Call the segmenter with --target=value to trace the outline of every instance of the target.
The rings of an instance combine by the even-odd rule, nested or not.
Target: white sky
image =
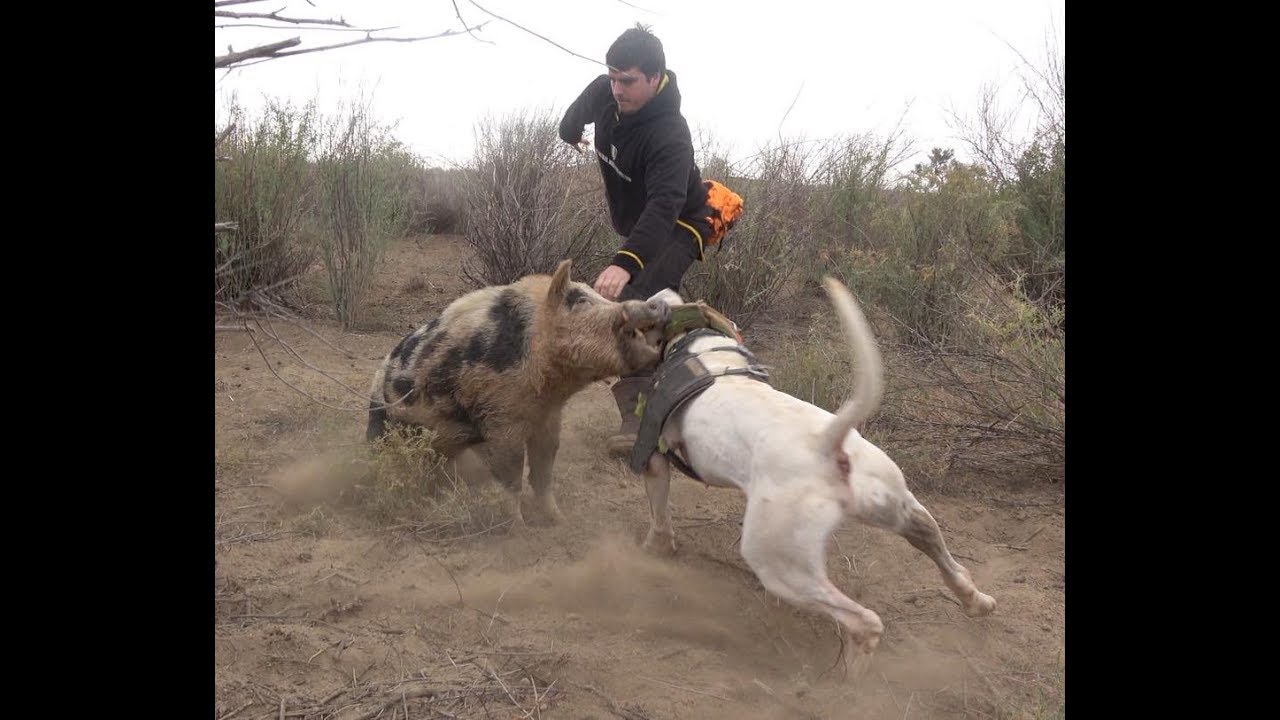
[[[635,21],[646,22],[663,43],[669,68],[678,75],[684,114],[694,132],[707,130],[737,158],[749,154],[764,142],[783,136],[817,138],[868,132],[886,135],[901,119],[917,151],[908,163],[921,160],[932,146],[950,147],[967,157],[949,122],[951,109],[971,114],[984,82],[1002,86],[1009,107],[1016,107],[1021,96],[1021,62],[1015,50],[1039,64],[1050,41],[1063,53],[1065,0],[626,0],[481,0],[479,4],[580,54],[603,61],[608,46]],[[469,0],[455,0],[468,24],[489,20],[477,36],[494,44],[478,42],[465,34],[413,43],[374,43],[274,60],[231,71],[215,71],[214,86],[219,112],[233,91],[247,107],[260,107],[263,94],[301,102],[315,98],[327,109],[362,85],[373,90],[373,111],[382,122],[398,122],[396,135],[429,159],[464,161],[470,156],[474,124],[486,113],[498,115],[520,108],[554,108],[557,117],[603,67],[579,58],[481,11]],[[243,13],[279,11],[285,17],[338,18],[363,28],[399,25],[378,35],[402,37],[433,34],[460,26],[451,0],[311,0],[271,0],[219,8]],[[253,28],[215,29],[215,55],[301,35],[304,48],[359,38],[359,33],[289,29],[274,30]],[[215,18],[215,25],[263,21]]]

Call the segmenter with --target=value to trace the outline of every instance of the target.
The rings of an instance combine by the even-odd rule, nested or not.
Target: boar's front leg
[[[520,497],[523,483],[524,449],[523,445],[518,439],[512,440],[489,440],[481,446],[483,455],[496,481],[507,491],[511,524],[508,532],[518,532],[525,524],[520,505]]]
[[[555,408],[542,423],[535,426],[532,435],[526,440],[529,462],[529,481],[535,493],[535,499],[539,508],[547,517],[552,524],[559,524],[564,518],[556,501],[552,487],[552,471],[559,444],[561,424],[561,409]]]

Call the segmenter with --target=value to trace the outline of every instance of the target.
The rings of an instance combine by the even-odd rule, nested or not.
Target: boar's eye
[[[590,302],[590,297],[580,289],[574,288],[569,291],[566,295],[565,302],[565,306],[572,309],[586,305]]]

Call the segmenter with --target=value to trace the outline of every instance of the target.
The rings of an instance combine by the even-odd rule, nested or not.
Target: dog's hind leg
[[[561,425],[561,411],[557,409],[550,413],[542,424],[526,442],[529,464],[529,480],[535,494],[535,501],[552,524],[558,524],[564,519],[552,490],[552,471],[555,457],[558,451]]]
[[[933,560],[939,569],[945,583],[961,602],[963,611],[970,616],[984,616],[990,614],[996,606],[996,600],[977,589],[968,570],[954,559],[948,550],[940,530],[933,516],[914,496],[907,492],[906,497],[884,497],[884,502],[872,507],[861,504],[855,514],[863,522],[895,532],[907,539],[910,544]]]
[[[877,614],[850,599],[831,583],[826,573],[826,541],[843,517],[844,512],[839,502],[828,498],[768,498],[755,495],[749,497],[744,518],[741,552],[746,561],[768,591],[796,606],[829,615],[842,629],[853,646],[861,649],[866,656],[875,650],[883,631],[883,623]],[[855,662],[855,658],[847,656],[846,664]]]
[[[646,550],[660,555],[670,555],[676,553],[676,545],[669,510],[668,500],[670,481],[670,465],[668,460],[660,454],[654,453],[650,458],[645,470],[646,493],[649,500],[651,513],[651,526],[643,545]]]

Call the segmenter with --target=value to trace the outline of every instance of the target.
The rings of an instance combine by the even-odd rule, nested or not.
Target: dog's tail
[[[848,431],[872,415],[878,407],[883,393],[882,366],[880,354],[868,324],[852,295],[846,287],[835,279],[828,276],[822,281],[834,306],[852,353],[854,367],[853,394],[841,407],[832,421],[823,430],[820,436],[821,449],[839,449]]]

